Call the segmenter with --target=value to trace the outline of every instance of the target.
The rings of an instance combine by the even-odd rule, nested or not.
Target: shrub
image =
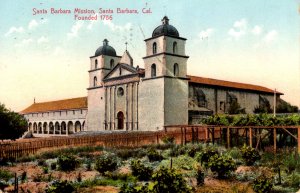
[[[173,157],[177,157],[177,156],[185,154],[187,149],[186,146],[178,145],[173,145],[170,149],[170,151],[169,156]]]
[[[106,153],[101,155],[100,155],[96,161],[95,165],[95,169],[99,172],[103,174],[108,171],[112,171],[116,170],[118,166],[118,162],[119,162],[117,158],[114,154]]]
[[[44,159],[39,159],[38,162],[38,166],[47,166],[47,165]]]
[[[255,162],[261,159],[261,157],[258,151],[255,149],[249,146],[244,145],[241,149],[242,157],[246,165],[249,166],[253,165]]]
[[[154,161],[161,161],[163,158],[161,154],[156,150],[152,148],[148,150],[147,154],[149,161],[153,162]]]
[[[124,183],[120,189],[120,192],[118,193],[150,193],[150,192],[147,185],[141,186],[137,186],[136,184],[130,183],[125,183],[125,185]]]
[[[50,166],[51,170],[56,170],[57,166],[57,165],[54,161],[53,164],[52,162]]]
[[[197,180],[197,185],[203,185],[204,183],[205,177],[203,169],[200,167],[198,167],[197,170],[196,178]]]
[[[206,167],[208,167],[208,163],[210,158],[215,155],[219,155],[219,154],[216,150],[212,149],[208,149],[210,148],[206,149],[201,153],[201,157],[200,160],[201,166],[203,163],[204,167],[208,168]]]
[[[78,167],[79,163],[79,162],[74,156],[70,155],[62,155],[58,157],[57,163],[59,167],[60,170],[63,171],[70,171],[74,170]]]
[[[175,141],[175,137],[173,136],[169,136],[167,135],[163,137],[162,140],[165,144],[173,144]]]
[[[218,156],[220,155],[216,154],[215,155],[210,157],[209,161],[208,166],[211,170],[213,172],[217,173],[219,178],[221,178],[228,177],[228,176],[232,170],[233,172],[236,168],[236,165],[233,159],[230,157],[224,155]]]
[[[49,169],[48,168],[47,166],[44,166],[42,167],[43,171],[44,174],[48,174]]]
[[[253,182],[253,185],[252,186],[254,191],[258,193],[267,193],[271,191],[273,186],[273,180],[269,178],[264,175],[262,175],[258,176]]]
[[[300,171],[300,158],[297,152],[293,153],[292,153],[285,156],[283,160],[283,164],[285,167],[287,171],[287,173],[291,174],[292,172],[296,170]]]
[[[191,157],[194,157],[196,155],[197,151],[198,150],[194,147],[192,147],[187,150],[187,154]]]
[[[168,154],[172,157],[176,157],[180,155],[182,155],[186,153],[186,147],[184,146],[178,145],[174,145],[170,150],[170,154]]]
[[[150,179],[153,172],[153,169],[151,167],[144,165],[146,164],[141,163],[141,161],[139,160],[133,160],[130,164],[132,172],[132,175],[137,177],[138,179],[142,181],[146,181]]]
[[[293,172],[289,175],[287,176],[285,180],[284,185],[289,187],[298,188],[300,187],[300,174],[294,171],[295,172]]]
[[[0,179],[6,181],[7,181],[12,178],[14,177],[13,173],[9,172],[10,171],[0,169]]]
[[[68,193],[72,193],[75,189],[73,185],[73,184],[70,183],[66,181],[61,181],[63,182],[58,181],[54,181],[45,191],[47,193],[61,193],[63,192]]]
[[[174,169],[170,169],[163,167],[160,168],[160,169],[153,174],[152,179],[154,181],[153,190],[156,193],[187,193],[191,192],[191,188],[189,187],[184,179],[181,174],[180,174]]]

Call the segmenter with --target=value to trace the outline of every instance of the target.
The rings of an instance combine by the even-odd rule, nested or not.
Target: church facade
[[[219,113],[228,113],[229,106],[236,101],[248,113],[253,113],[254,108],[263,103],[273,104],[274,91],[262,86],[219,80],[187,75],[188,57],[185,52],[186,39],[180,36],[176,28],[169,24],[169,19],[165,16],[162,20],[162,24],[155,28],[151,37],[145,40],[146,48],[146,54],[144,58],[144,69],[135,66],[129,51],[125,50],[122,56],[118,56],[114,48],[110,46],[108,40],[104,39],[103,43],[90,58],[89,84],[87,97],[69,99],[33,104],[21,112],[28,119],[29,129],[37,136],[66,135],[81,131],[118,130],[159,130],[168,125],[178,125],[197,124],[201,117]],[[275,95],[277,100],[282,93],[277,92]]]

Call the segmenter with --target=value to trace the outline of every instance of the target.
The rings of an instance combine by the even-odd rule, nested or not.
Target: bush
[[[113,171],[117,169],[118,168],[118,164],[119,162],[117,158],[114,154],[106,153],[98,157],[95,164],[95,169],[99,172],[103,174],[108,171]]]
[[[62,155],[58,157],[57,163],[59,167],[59,170],[64,171],[70,171],[74,170],[78,167],[79,163],[79,162],[74,156],[70,155]]]
[[[262,175],[258,176],[253,182],[253,185],[252,186],[254,191],[258,193],[267,193],[271,191],[273,186],[273,180],[269,178],[264,175]]]
[[[244,161],[247,166],[251,166],[257,161],[261,159],[261,157],[258,151],[255,149],[249,146],[244,145],[241,149],[242,157]]]
[[[152,148],[148,150],[148,154],[147,154],[149,161],[153,162],[154,161],[161,161],[163,158],[161,154],[156,150]]]
[[[152,179],[154,181],[153,190],[156,193],[187,193],[191,192],[191,188],[189,187],[184,179],[181,174],[179,174],[176,170],[172,169],[168,169],[168,168],[163,167],[161,168],[153,174]]]
[[[165,144],[173,144],[175,141],[175,137],[173,136],[169,136],[167,135],[163,137],[162,140]]]
[[[58,181],[54,181],[45,191],[47,193],[71,193],[76,190],[75,189],[73,185],[73,184],[70,183],[66,181],[61,181],[63,182]]]
[[[205,177],[204,172],[201,167],[198,167],[197,170],[196,178],[197,180],[197,185],[203,185],[204,183]]]
[[[120,188],[120,192],[118,193],[150,193],[149,189],[148,189],[147,185],[141,186],[137,186],[136,184],[130,183],[126,183]]]
[[[206,167],[208,167],[208,163],[210,158],[215,155],[219,155],[218,151],[216,150],[207,148],[207,149],[204,150],[201,154],[200,162],[202,166],[203,163],[204,167],[208,168]]]
[[[54,161],[53,164],[52,162],[50,166],[51,170],[56,170],[57,166],[57,165]]]
[[[179,145],[175,145],[170,149],[170,153],[169,156],[174,157],[178,157],[176,156],[182,155],[186,153],[186,147],[184,146]]]
[[[146,181],[150,179],[153,172],[153,169],[151,167],[147,166],[140,162],[142,161],[139,160],[133,160],[130,165],[130,167],[131,165],[132,175],[137,177],[138,179],[142,181]]]
[[[217,173],[219,178],[223,178],[228,177],[228,176],[232,170],[233,172],[236,168],[236,165],[233,159],[230,157],[224,155],[220,156],[216,154],[215,155],[210,157],[209,161],[208,166],[211,170],[213,172]]]
[[[12,178],[14,177],[13,173],[9,172],[10,171],[0,169],[0,179],[6,181],[7,181]]]

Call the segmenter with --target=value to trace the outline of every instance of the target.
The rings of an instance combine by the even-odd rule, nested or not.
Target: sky
[[[188,60],[188,74],[204,77],[260,85],[285,93],[282,98],[294,105],[300,106],[299,20],[299,0],[184,0],[50,0],[1,0],[0,7],[0,102],[10,109],[16,111],[20,111],[32,104],[35,98],[36,102],[40,102],[85,96],[87,96],[88,74],[90,59],[105,38],[109,39],[109,44],[114,47],[118,55],[122,56],[126,48],[125,42],[128,42],[128,49],[134,60],[134,64],[143,67],[143,59],[146,51],[144,39],[151,37],[153,30],[161,24],[161,20],[166,14],[169,18],[171,25],[177,28],[181,37],[187,38],[186,47],[186,54],[191,57]],[[74,19],[74,8],[94,10],[98,17],[97,21],[81,21]],[[113,16],[111,20],[100,20],[99,8],[113,10],[114,14],[101,14]],[[139,14],[116,14],[117,8],[138,10]],[[51,14],[51,8],[56,9],[71,10],[72,14]],[[36,10],[47,10],[47,14],[34,14]],[[150,9],[152,13],[142,13],[143,8]]]

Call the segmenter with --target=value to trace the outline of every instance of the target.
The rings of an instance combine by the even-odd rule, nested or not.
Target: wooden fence
[[[162,140],[166,135],[174,137],[177,144],[185,144],[189,142],[210,142],[214,143],[216,142],[225,144],[228,147],[232,147],[233,141],[243,137],[248,145],[253,146],[254,141],[257,149],[259,143],[265,138],[271,134],[277,136],[276,131],[281,130],[295,138],[298,143],[298,152],[300,149],[300,127],[284,127],[280,126],[272,127],[235,127],[213,126],[201,126],[179,125],[175,125],[173,126],[165,126],[164,131],[134,131],[123,133],[118,132],[110,133],[78,136],[58,137],[41,138],[25,139],[17,141],[0,142],[0,158],[14,158],[16,159],[20,157],[36,153],[43,150],[53,149],[58,148],[91,145],[98,145],[106,147],[134,147],[152,144],[157,144],[162,143]],[[274,151],[276,151],[277,138],[275,136],[273,141]],[[297,131],[297,137],[291,130]],[[269,132],[262,132],[262,130],[266,130]]]

